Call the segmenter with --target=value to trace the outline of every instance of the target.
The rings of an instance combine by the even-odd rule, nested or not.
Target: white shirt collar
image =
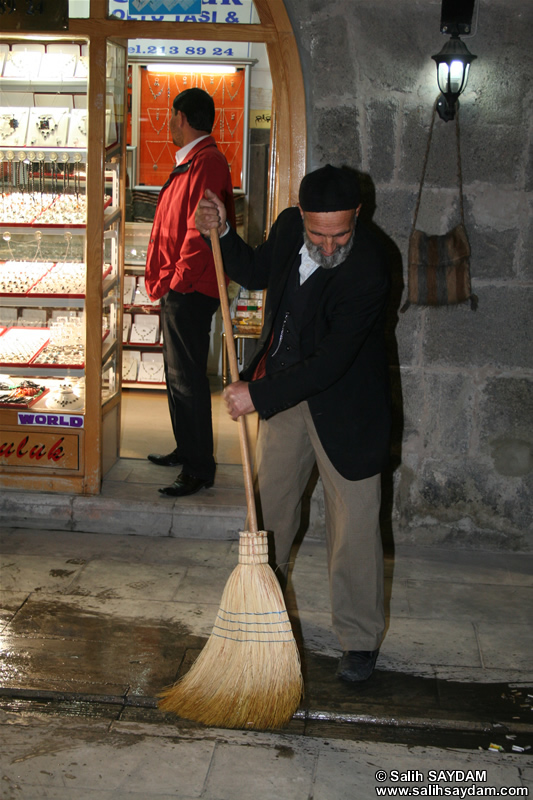
[[[183,147],[177,150],[176,155],[175,153],[176,166],[180,165],[185,159],[191,150],[203,139],[207,138],[211,134],[207,134],[199,137]]]
[[[300,251],[301,261],[299,269],[300,279],[300,285],[304,283],[311,274],[319,268],[319,266],[316,262],[312,260],[306,245],[304,243]]]

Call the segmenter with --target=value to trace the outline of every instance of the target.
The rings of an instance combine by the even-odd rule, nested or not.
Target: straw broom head
[[[171,687],[162,692],[158,708],[210,726],[264,730],[280,728],[288,723],[299,705],[303,690],[300,660],[279,583],[268,563],[267,534],[262,532],[240,532],[239,562],[228,579],[213,630],[204,648],[187,674]]]

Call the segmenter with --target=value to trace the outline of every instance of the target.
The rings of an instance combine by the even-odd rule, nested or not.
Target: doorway
[[[267,227],[272,101],[272,82],[265,44],[257,43],[246,47],[246,58],[239,58],[234,48],[225,43],[222,57],[216,64],[198,61],[163,61],[147,54],[157,49],[151,40],[136,40],[129,48],[128,89],[126,217],[123,313],[122,401],[120,454],[122,458],[144,459],[149,452],[170,452],[175,447],[167,404],[159,320],[159,303],[151,303],[144,289],[144,271],[148,241],[159,191],[173,168],[175,149],[168,129],[174,97],[186,88],[201,88],[214,98],[215,120],[212,135],[230,167],[236,210],[238,231],[253,247],[263,241]],[[213,318],[208,369],[212,398],[215,456],[218,463],[241,463],[235,427],[227,416],[222,398],[224,359],[221,315],[219,311]],[[260,324],[257,310],[235,310],[244,308],[238,286],[230,284],[233,314],[250,318],[239,322]],[[183,51],[204,49],[183,41],[178,48]],[[243,359],[246,354],[244,346],[239,349]],[[247,349],[253,342],[242,340]]]

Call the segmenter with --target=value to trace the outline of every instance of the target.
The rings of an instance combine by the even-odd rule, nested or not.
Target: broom
[[[159,708],[209,726],[230,728],[275,729],[288,724],[299,704],[303,689],[300,659],[278,580],[268,563],[267,533],[258,529],[245,416],[239,416],[238,421],[248,516],[247,521],[251,530],[239,534],[239,562],[228,579],[213,630],[205,646],[187,674],[160,694]],[[216,228],[211,231],[211,240],[221,301],[221,306],[232,381],[239,380],[239,374],[218,232]]]

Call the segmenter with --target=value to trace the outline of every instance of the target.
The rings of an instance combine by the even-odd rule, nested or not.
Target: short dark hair
[[[211,133],[214,124],[215,112],[214,102],[211,96],[203,90],[198,88],[191,88],[183,91],[174,98],[173,105],[174,113],[181,111],[185,116],[190,126],[196,130]]]

